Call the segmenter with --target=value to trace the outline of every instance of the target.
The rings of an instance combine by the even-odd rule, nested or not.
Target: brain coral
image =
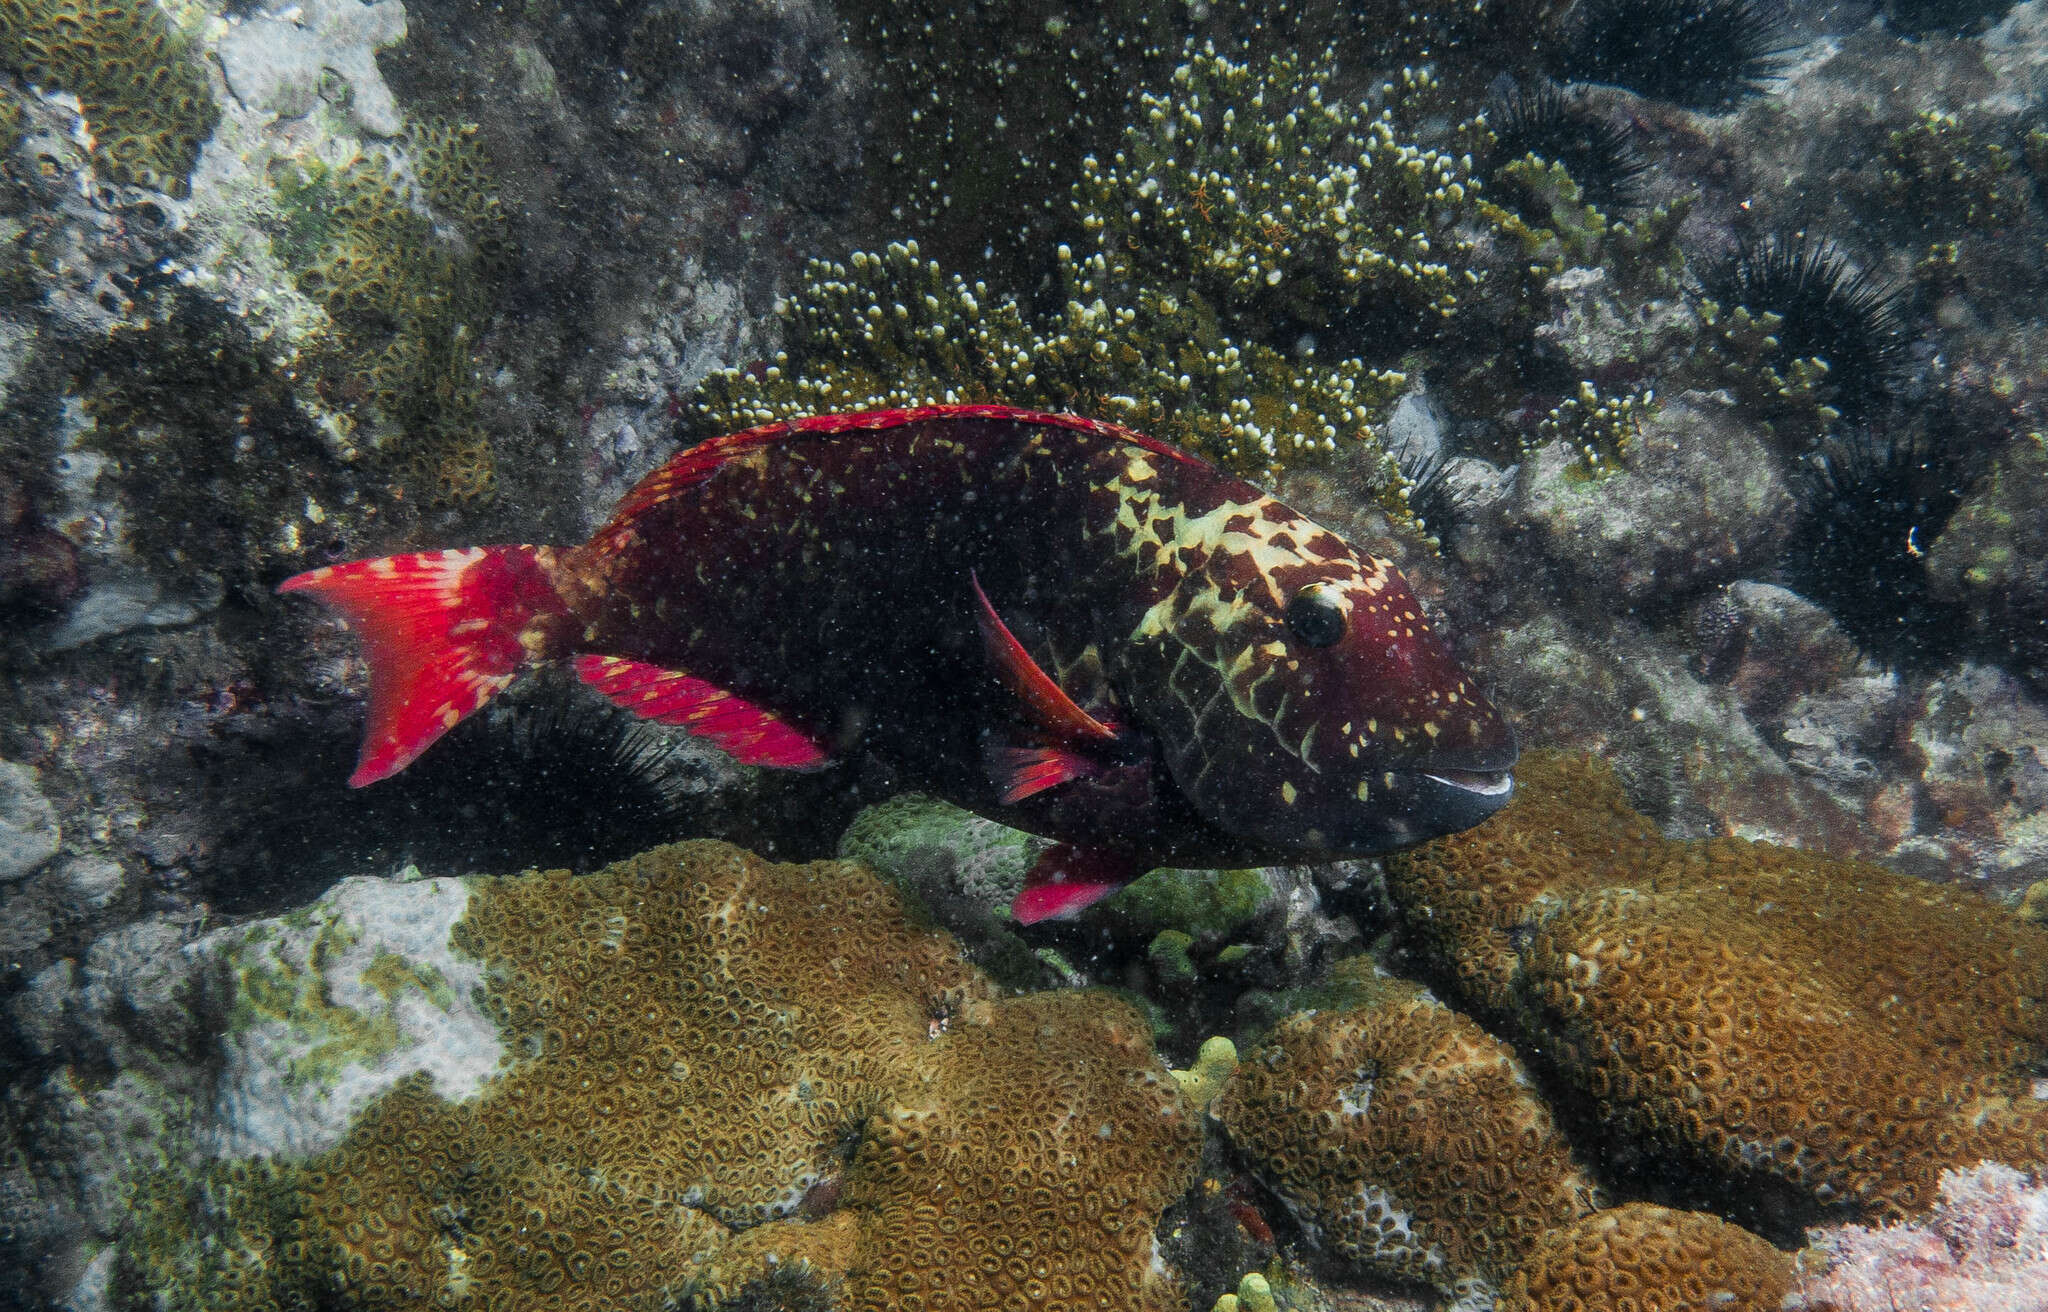
[[[1599,1200],[1516,1058],[1502,1043],[1410,984],[1380,979],[1371,1006],[1296,1013],[1282,1021],[1269,1041],[1244,1059],[1211,1108],[1256,1171],[1322,1248],[1381,1275],[1426,1283],[1462,1299],[1489,1297],[1542,1235],[1591,1211]]]
[[[1785,1296],[1792,1276],[1792,1261],[1758,1236],[1707,1214],[1672,1210],[1647,1203],[1631,1203],[1583,1217],[1539,1238],[1498,1303],[1499,1312],[1774,1312]]]
[[[1181,1293],[1153,1247],[1157,1217],[1191,1182],[1200,1134],[1138,1015],[1104,995],[1067,992],[1001,1000],[944,936],[914,927],[887,886],[853,865],[775,866],[718,843],[662,848],[581,879],[558,872],[477,883],[456,942],[491,963],[490,1003],[518,1059],[475,1101],[454,1105],[409,1082],[374,1104],[339,1146],[294,1172],[284,1234],[253,1241],[247,1217],[230,1254],[267,1253],[261,1290],[252,1295],[247,1260],[226,1261],[237,1297],[193,1277],[166,1297],[172,1306],[411,1308],[659,1308],[686,1294],[713,1308],[747,1295],[829,1297],[839,1306],[931,1312],[1029,1301],[1042,1308],[1168,1308]],[[122,1287],[137,1306],[162,1292],[167,1264],[131,1259]]]
[[[211,135],[219,117],[204,75],[154,0],[0,0],[0,65],[39,87],[73,93],[95,138],[95,158],[115,180],[183,196],[202,143]]]
[[[1525,758],[1517,802],[1477,829],[1389,860],[1389,884],[1414,947],[1478,1012],[1507,1026],[1588,1100],[1608,1133],[1714,1181],[1733,1196],[1789,1207],[1794,1220],[1827,1210],[1883,1219],[1915,1214],[1931,1203],[1941,1170],[1987,1158],[2023,1165],[2048,1162],[2048,1105],[2031,1097],[2029,1064],[2048,1054],[2048,934],[1977,898],[1871,866],[1742,840],[1669,842],[1629,806],[1613,772],[1590,759],[1541,753]]]

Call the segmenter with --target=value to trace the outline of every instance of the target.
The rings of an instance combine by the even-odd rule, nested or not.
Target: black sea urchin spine
[[[1955,609],[1935,594],[1924,566],[1924,554],[1960,504],[1964,494],[1961,464],[1946,447],[1923,439],[1878,435],[1860,430],[1825,442],[1807,456],[1798,484],[1805,515],[1782,560],[1788,582],[1799,592],[1826,608],[1864,649],[1891,666],[1923,669],[1955,654],[1963,627]]]
[[[1607,213],[1636,204],[1649,163],[1635,150],[1630,131],[1553,85],[1543,84],[1532,88],[1514,87],[1495,97],[1488,109],[1488,124],[1495,140],[1485,162],[1490,186],[1496,186],[1499,167],[1532,154],[1564,167],[1579,188],[1585,201]]]
[[[1906,361],[1897,290],[1855,266],[1830,242],[1800,233],[1745,245],[1705,271],[1700,280],[1702,293],[1726,311],[1741,306],[1755,316],[1776,315],[1780,321],[1772,333],[1779,346],[1773,363],[1816,358],[1828,366],[1824,400],[1846,418],[1854,419],[1880,411],[1895,393]]]
[[[1781,75],[1793,46],[1783,14],[1762,0],[1589,0],[1580,31],[1565,56],[1563,73],[1569,80],[1616,84],[1650,98],[1665,100],[1696,110],[1721,111],[1747,97],[1767,93]]]

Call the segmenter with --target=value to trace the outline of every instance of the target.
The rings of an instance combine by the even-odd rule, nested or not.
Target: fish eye
[[[1295,636],[1309,646],[1319,648],[1331,646],[1344,636],[1346,625],[1345,610],[1333,588],[1329,584],[1313,583],[1300,588],[1289,603],[1286,614],[1287,624]]]

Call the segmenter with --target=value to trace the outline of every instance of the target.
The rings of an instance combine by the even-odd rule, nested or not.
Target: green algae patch
[[[1272,899],[1274,890],[1261,869],[1185,870],[1161,868],[1148,873],[1107,900],[1103,907],[1121,926],[1136,934],[1156,935],[1163,931],[1178,930],[1195,938],[1226,935],[1252,921]]]
[[[355,929],[335,919],[314,937],[306,966],[274,955],[243,952],[235,964],[236,994],[229,1021],[229,1033],[242,1033],[265,1023],[283,1026],[296,1053],[287,1066],[287,1079],[296,1084],[332,1085],[348,1066],[373,1063],[399,1048],[403,1038],[396,1022],[388,1014],[373,1016],[330,1000],[327,967],[359,939]],[[398,980],[401,970],[413,976],[429,999],[435,998],[424,977],[388,952],[378,958],[387,981]],[[442,979],[439,991],[452,1003],[452,993]],[[380,985],[379,992],[394,997]]]
[[[363,982],[374,989],[388,1002],[395,1003],[401,994],[410,989],[417,991],[439,1010],[447,1011],[454,1005],[455,996],[443,973],[431,963],[414,963],[395,953],[381,951],[361,975]]]

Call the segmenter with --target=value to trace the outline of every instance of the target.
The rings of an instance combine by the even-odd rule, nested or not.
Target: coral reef
[[[288,215],[281,254],[297,271],[298,288],[326,309],[333,329],[307,343],[300,355],[315,390],[366,448],[390,452],[399,476],[430,500],[448,503],[489,497],[495,489],[495,455],[475,420],[476,390],[471,344],[482,307],[473,251],[455,251],[439,238],[429,217],[411,202],[398,175],[384,159],[361,155],[336,170],[314,159],[277,169],[278,192]],[[460,160],[441,133],[423,138],[441,190],[466,206],[489,207],[490,198],[452,184]]]
[[[1089,245],[1060,244],[1050,267],[1061,310],[1038,316],[1018,297],[944,271],[909,243],[810,267],[804,287],[782,305],[789,345],[768,368],[713,375],[691,405],[695,429],[707,433],[812,410],[991,399],[1102,414],[1196,449],[1238,470],[1267,474],[1359,443],[1372,460],[1355,475],[1398,512],[1401,475],[1372,437],[1405,379],[1396,371],[1300,348],[1301,333],[1321,324],[1337,344],[1371,340],[1381,353],[1451,314],[1480,278],[1457,218],[1473,214],[1477,188],[1461,160],[1402,140],[1393,113],[1328,98],[1332,55],[1315,64],[1292,54],[1246,64],[1208,50],[1193,54],[1160,92],[1147,92],[1115,155],[1083,161],[1073,209]]]
[[[1358,983],[1369,1005],[1297,1013],[1281,1021],[1268,1042],[1248,1052],[1210,1111],[1320,1250],[1368,1272],[1434,1286],[1448,1296],[1471,1302],[1495,1293],[1540,1237],[1596,1208],[1599,1198],[1516,1058],[1505,1046],[1413,985],[1383,978]]]
[[[1876,868],[1734,839],[1674,844],[1633,812],[1609,769],[1569,754],[1525,757],[1516,803],[1480,828],[1389,860],[1389,886],[1416,952],[1478,1013],[1510,1026],[1591,1108],[1604,1129],[1649,1158],[1669,1161],[1771,1215],[1773,1206],[1805,1219],[1835,1212],[1882,1220],[1924,1212],[1942,1170],[1986,1157],[2021,1164],[2048,1161],[2048,1112],[2033,1099],[2027,1072],[2048,1043],[2048,938],[1999,907]]]
[[[1989,1163],[1944,1173],[1931,1215],[1924,1224],[1899,1224],[1877,1229],[1852,1225],[1825,1228],[1810,1236],[1810,1248],[1800,1255],[1800,1273],[1783,1305],[1790,1312],[1883,1312],[1902,1307],[1980,1312],[2025,1312],[2048,1302],[2048,1203],[2048,1193],[2011,1168]]]
[[[1792,1261],[1759,1237],[1710,1215],[1676,1211],[1646,1203],[1632,1203],[1586,1215],[1539,1237],[1497,1303],[1502,1312],[1623,1312],[1627,1308],[1646,1312],[1777,1312],[1792,1276]]]
[[[183,1225],[156,1224],[178,1209],[158,1203],[126,1239],[111,1283],[118,1303],[168,1298],[170,1306],[269,1306],[339,1296],[360,1307],[427,1307],[444,1298],[597,1298],[608,1306],[656,1308],[682,1292],[723,1307],[798,1269],[862,1307],[917,1307],[907,1300],[1081,1299],[1105,1307],[1173,1307],[1177,1282],[1155,1259],[1153,1224],[1191,1180],[1200,1133],[1134,1012],[1101,995],[1067,992],[1001,1000],[943,937],[912,926],[887,888],[852,865],[774,866],[718,843],[659,849],[579,880],[560,872],[473,883],[452,943],[489,973],[483,995],[514,1061],[474,1097],[454,1101],[419,1077],[402,1080],[351,1122],[341,1142],[234,1195],[217,1190],[218,1167],[188,1172],[181,1187],[214,1200]],[[395,989],[413,986],[417,969],[386,968]]]
[[[219,114],[194,52],[154,0],[10,0],[0,7],[0,66],[29,84],[75,94],[95,141],[94,157],[112,180],[184,197],[200,147],[214,130]]]

